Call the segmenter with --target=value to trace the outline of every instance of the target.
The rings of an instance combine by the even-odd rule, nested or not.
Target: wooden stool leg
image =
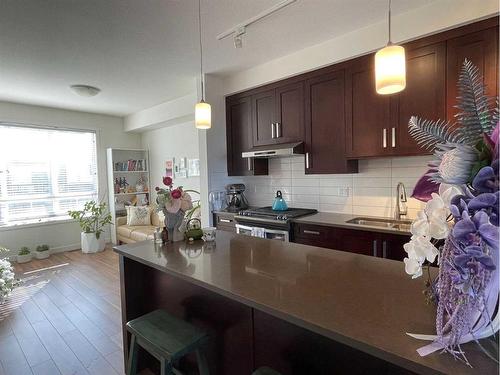
[[[136,336],[132,334],[131,339],[129,351],[129,355],[126,374],[129,375],[136,375],[137,371],[138,350],[138,346],[136,340]]]
[[[171,375],[175,374],[173,370],[172,365],[169,361],[164,358],[163,358],[160,360],[161,368],[160,374],[163,375]]]
[[[200,375],[209,375],[209,371],[208,364],[206,360],[206,358],[200,349],[197,349],[196,352],[197,361],[199,372]]]

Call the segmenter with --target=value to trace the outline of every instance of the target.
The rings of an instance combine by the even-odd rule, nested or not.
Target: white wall
[[[338,62],[369,53],[381,48],[387,43],[387,23],[385,19],[384,21],[334,38],[271,61],[231,75],[225,78],[225,94],[234,93],[312,70]],[[499,10],[498,0],[437,0],[429,4],[392,17],[392,38],[395,43],[414,39],[468,23],[497,14]]]
[[[199,153],[198,130],[195,128],[194,121],[189,121],[141,133],[142,143],[142,148],[149,149],[150,166],[151,186],[153,195],[152,199],[155,199],[154,186],[163,187],[162,179],[165,174],[165,161],[173,157],[177,158],[181,157],[185,157],[189,159],[199,158]],[[173,179],[176,186],[182,185],[186,189],[192,189],[200,191],[200,177],[189,177],[185,178]],[[193,195],[193,198],[198,199],[198,196]]]
[[[212,106],[213,121],[215,125],[206,136],[208,179],[210,191],[223,189],[225,183],[242,182],[247,185],[250,203],[256,205],[269,205],[275,189],[283,188],[292,205],[306,207],[318,208],[323,211],[346,212],[357,214],[392,215],[396,184],[401,178],[406,185],[410,194],[417,178],[426,170],[427,157],[415,158],[389,158],[361,161],[359,174],[345,175],[306,176],[303,171],[303,158],[271,160],[269,177],[258,177],[246,178],[227,176],[225,134],[224,96],[245,90],[366,54],[384,46],[387,41],[387,23],[381,22],[295,52],[291,54],[225,77],[207,77],[206,94]],[[393,17],[393,42],[410,40],[475,21],[498,13],[499,5],[497,0],[438,0],[428,5]],[[338,186],[350,188],[348,197],[338,197]],[[411,216],[415,214],[420,204],[414,200],[409,203]]]
[[[0,121],[12,122],[46,126],[60,126],[66,128],[88,129],[95,130],[97,134],[97,152],[99,187],[99,199],[107,198],[106,148],[110,147],[123,148],[140,148],[140,136],[136,134],[128,134],[123,131],[123,119],[118,117],[102,115],[37,106],[0,102]],[[60,223],[56,222],[30,226],[9,228],[0,228],[0,245],[15,250],[22,246],[27,246],[33,249],[37,244],[47,244],[55,251],[71,250],[80,248],[80,229],[76,222],[69,221]]]

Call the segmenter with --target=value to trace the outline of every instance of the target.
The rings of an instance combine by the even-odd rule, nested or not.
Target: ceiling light
[[[242,48],[242,37],[240,36],[235,36],[234,39],[234,44],[235,48]]]
[[[91,97],[95,96],[101,92],[101,89],[92,86],[80,84],[70,85],[71,90],[76,94],[83,97]]]
[[[202,36],[201,11],[201,0],[199,0],[198,12],[199,30],[200,57],[200,67],[201,89],[201,100],[195,106],[195,124],[196,128],[201,129],[211,129],[211,108],[210,104],[204,101],[204,87],[203,64],[203,59]]]
[[[406,83],[405,49],[401,46],[393,45],[391,41],[391,0],[389,1],[388,24],[389,38],[387,46],[379,51],[375,54],[375,64],[376,90],[378,94],[384,95],[397,93],[405,89]]]

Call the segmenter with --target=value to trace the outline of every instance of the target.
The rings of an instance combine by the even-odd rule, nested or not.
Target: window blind
[[[85,202],[97,198],[97,190],[96,133],[89,131],[67,130],[40,128],[0,123],[0,226],[49,220],[60,217],[67,217],[67,211],[81,208]]]

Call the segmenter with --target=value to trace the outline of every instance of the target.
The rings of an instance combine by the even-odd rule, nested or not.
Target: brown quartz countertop
[[[378,217],[361,215],[357,215],[323,212],[318,212],[318,213],[291,220],[296,223],[307,224],[336,227],[351,229],[394,234],[412,235],[408,230],[385,227],[381,227],[368,225],[362,225],[350,223],[347,223],[349,220],[360,217],[378,219],[389,219],[391,218]]]
[[[332,339],[417,373],[426,374],[444,373],[449,374],[498,374],[498,366],[484,355],[476,345],[467,344],[463,347],[473,368],[453,359],[451,355],[435,353],[421,358],[415,350],[427,343],[410,337],[404,332],[430,334],[434,333],[435,308],[425,304],[422,293],[424,278],[413,280],[405,273],[402,262],[303,245],[238,235],[217,230],[216,243],[207,244],[197,240],[193,243],[179,242],[162,246],[149,241],[114,247],[115,251],[121,255],[177,277]]]

